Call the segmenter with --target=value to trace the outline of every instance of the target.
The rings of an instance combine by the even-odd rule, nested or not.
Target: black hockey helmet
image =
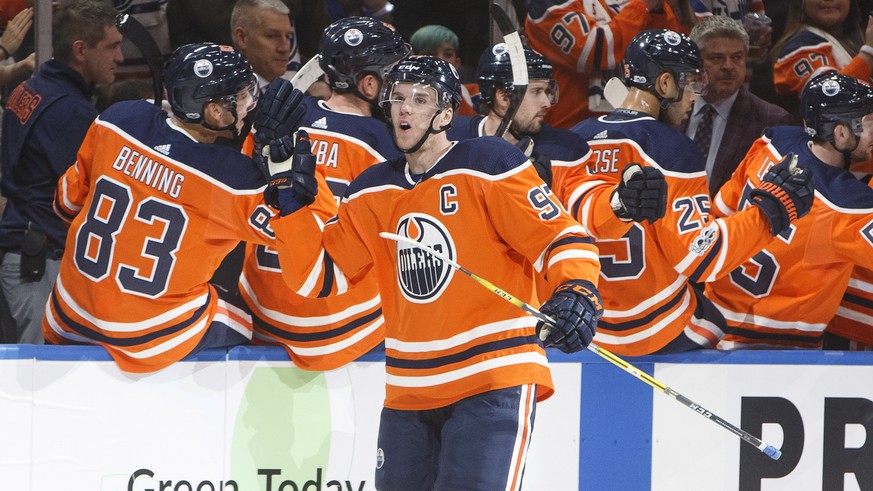
[[[699,48],[688,36],[671,30],[658,29],[642,31],[634,37],[625,52],[625,57],[621,64],[621,75],[626,86],[633,86],[651,92],[658,75],[669,71],[680,86],[680,99],[686,83],[687,74],[699,74],[691,89],[700,94],[705,88],[705,74]]]
[[[857,79],[835,71],[831,71],[817,76],[808,82],[801,94],[800,105],[800,114],[803,120],[807,133],[811,136],[834,143],[834,128],[839,124],[846,124],[854,134],[860,135],[862,131],[862,118],[868,114],[873,113],[873,89]]]
[[[163,83],[168,101],[175,116],[183,121],[191,123],[203,123],[203,107],[209,102],[220,100],[225,102],[229,110],[236,111],[236,96],[242,89],[248,89],[255,98],[257,91],[257,80],[246,58],[232,47],[208,43],[195,43],[178,47],[164,66]]]
[[[478,85],[482,102],[488,105],[493,104],[493,95],[495,89],[511,91],[513,87],[513,73],[509,55],[509,51],[505,43],[498,43],[484,51],[480,57],[476,72]],[[552,64],[541,55],[532,49],[525,48],[524,52],[528,71],[528,79],[533,80],[548,80],[550,93],[553,99],[557,99],[557,85],[552,78]]]
[[[398,83],[414,83],[433,87],[437,93],[440,109],[446,109],[451,107],[455,112],[460,104],[461,96],[461,85],[458,73],[454,67],[446,61],[432,56],[410,56],[396,65],[387,76],[383,85],[380,102],[388,117],[390,109],[384,102],[388,100],[394,86]]]
[[[369,17],[353,17],[341,18],[330,25],[323,32],[319,42],[320,66],[327,75],[331,89],[343,92],[354,92],[360,76],[364,73],[371,73],[383,80],[394,64],[409,55],[411,48],[396,31],[392,26]]]

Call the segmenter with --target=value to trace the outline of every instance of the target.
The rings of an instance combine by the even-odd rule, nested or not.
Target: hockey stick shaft
[[[733,433],[744,441],[754,446],[774,460],[778,460],[781,455],[781,451],[718,416],[641,370],[609,351],[591,343],[586,347],[589,350],[659,391],[672,398],[704,417]],[[400,235],[384,232],[379,235],[384,238],[416,247],[443,261],[447,264],[467,275],[478,283],[504,299],[540,320],[550,325],[554,326],[555,321],[532,306],[508,293],[487,280],[476,275],[449,258],[444,254],[414,240]]]
[[[528,79],[527,63],[524,52],[524,47],[519,34],[513,25],[505,11],[497,4],[491,4],[490,12],[502,35],[508,51],[513,74],[513,89],[510,104],[502,118],[497,130],[494,136],[501,137],[509,127],[523,99],[527,89]]]
[[[163,99],[163,87],[161,81],[163,69],[163,56],[154,39],[145,27],[134,17],[128,14],[119,14],[116,19],[116,26],[125,39],[131,42],[140,52],[147,64],[152,78],[155,105],[160,107]]]

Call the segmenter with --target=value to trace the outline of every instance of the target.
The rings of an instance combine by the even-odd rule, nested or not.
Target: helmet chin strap
[[[437,130],[433,130],[433,125],[436,119],[443,111],[441,108],[432,117],[429,124],[428,129],[413,147],[409,149],[400,149],[401,153],[408,154],[414,153],[421,148],[428,137],[432,134],[436,134],[445,131],[451,127],[451,122]],[[393,134],[393,123],[391,127]]]
[[[843,169],[849,170],[852,161],[851,157],[852,153],[857,148],[860,143],[860,138],[855,133],[850,130],[850,132],[854,137],[854,145],[849,149],[842,149],[838,148],[835,139],[835,135],[832,133],[830,142],[835,149],[842,153],[843,159]]]

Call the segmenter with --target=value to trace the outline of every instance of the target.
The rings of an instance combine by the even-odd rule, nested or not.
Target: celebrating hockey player
[[[552,65],[537,52],[527,48],[524,51],[529,80],[526,92],[515,114],[502,137],[522,149],[530,159],[546,184],[552,185],[552,165],[568,165],[579,161],[587,156],[589,148],[584,140],[568,130],[553,128],[543,122],[548,110],[558,102],[558,86],[552,75]],[[499,43],[485,50],[480,57],[476,74],[480,95],[479,112],[485,116],[468,117],[456,116],[448,135],[451,140],[456,140],[496,134],[510,106],[513,84],[513,74],[507,44]]]
[[[600,251],[604,315],[596,338],[597,344],[619,354],[633,356],[655,353],[671,353],[715,346],[723,334],[724,319],[692,282],[707,282],[728,274],[731,270],[756,253],[808,211],[812,200],[809,172],[799,168],[797,175],[788,170],[788,162],[777,166],[762,179],[747,210],[725,219],[713,219],[709,213],[710,205],[703,156],[692,141],[676,129],[692,107],[695,92],[705,90],[706,80],[697,46],[686,36],[670,30],[650,30],[638,34],[626,51],[622,66],[628,93],[620,107],[608,115],[584,121],[571,130],[588,140],[593,156],[583,165],[565,169],[566,176],[555,176],[554,193],[595,238]]]
[[[873,190],[848,171],[852,164],[871,160],[873,156],[873,89],[854,78],[834,71],[811,79],[801,94],[801,115],[806,129],[791,126],[771,128],[754,144],[732,177],[716,196],[714,211],[728,215],[745,208],[752,188],[758,185],[760,178],[773,164],[789,154],[796,154],[800,164],[814,170],[815,199],[809,216],[785,230],[761,252],[720,280],[707,286],[706,294],[724,315],[728,325],[727,334],[718,346],[723,349],[796,347],[821,348],[824,330],[838,308],[854,265],[873,269]]]
[[[452,142],[445,136],[460,99],[460,80],[451,64],[429,56],[411,56],[394,67],[383,87],[381,103],[403,156],[368,168],[348,187],[337,217],[322,228],[313,214],[303,206],[312,199],[313,180],[305,136],[298,139],[292,155],[289,137],[271,142],[269,151],[272,179],[267,193],[284,218],[275,223],[277,238],[297,248],[287,262],[292,267],[303,258],[313,258],[308,270],[298,274],[320,280],[314,291],[324,291],[330,282],[355,281],[369,273],[375,274],[382,299],[386,326],[386,397],[379,430],[376,487],[381,490],[438,489],[519,489],[537,401],[550,397],[553,387],[544,348],[538,341],[536,320],[419,248],[380,237],[380,232],[392,232],[433,248],[495,282],[516,297],[536,306],[535,277],[545,277],[554,292],[541,311],[556,318],[546,343],[571,353],[582,349],[591,341],[601,310],[596,284],[599,268],[596,249],[581,227],[566,214],[520,150],[501,139],[488,137]],[[326,270],[319,256],[325,252],[337,269]],[[283,268],[292,249],[279,250]]]
[[[323,174],[337,201],[342,197],[349,183],[369,166],[400,155],[384,122],[374,117],[373,110],[381,111],[377,105],[383,79],[394,65],[409,54],[410,48],[393,28],[382,22],[368,17],[347,17],[334,22],[323,33],[320,40],[320,65],[326,74],[333,94],[325,101],[306,96],[301,103],[306,112],[300,124],[308,132],[319,172]],[[354,360],[374,347],[384,339],[384,320],[375,279],[372,275],[349,287],[342,295],[311,298],[291,290],[283,281],[276,251],[263,245],[248,244],[239,290],[241,296],[253,313],[254,341],[282,345],[297,366],[309,369],[332,369]]]
[[[251,316],[208,282],[219,262],[241,240],[272,245],[272,233],[265,222],[271,211],[263,205],[264,175],[251,159],[230,148],[213,143],[218,136],[236,137],[247,113],[256,106],[257,82],[246,59],[230,47],[206,43],[181,46],[168,61],[164,73],[164,84],[172,116],[145,100],[115,103],[92,124],[79,151],[76,163],[60,179],[55,200],[56,211],[71,224],[57,282],[47,305],[42,327],[47,342],[58,344],[102,344],[125,372],[153,372],[206,348],[231,346],[251,339]],[[336,204],[330,198],[312,206],[323,214],[322,202],[329,211]]]

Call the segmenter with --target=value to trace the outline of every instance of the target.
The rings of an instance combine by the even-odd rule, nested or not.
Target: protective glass
[[[393,113],[396,110],[402,112],[407,111],[412,114],[419,115],[431,115],[442,109],[439,103],[439,99],[437,91],[434,87],[420,84],[414,84],[398,82],[399,83],[393,83],[388,87],[384,96],[380,104],[383,108],[390,108]]]
[[[698,72],[680,72],[678,84],[681,89],[688,88],[698,95],[705,95],[708,83],[708,78],[706,72]]]

